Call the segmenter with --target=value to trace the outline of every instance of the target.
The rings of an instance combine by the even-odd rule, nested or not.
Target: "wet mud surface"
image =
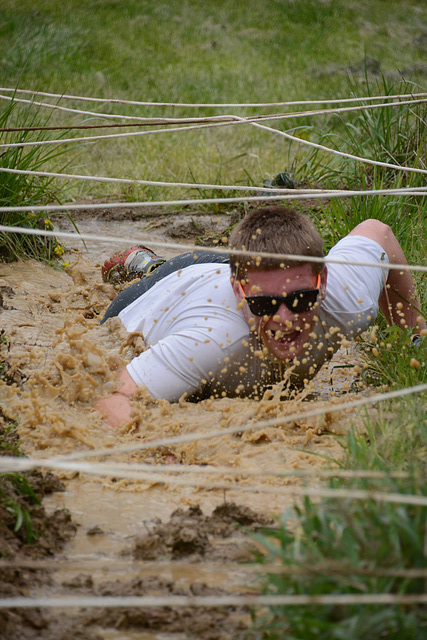
[[[0,386],[0,426],[8,443],[6,454],[21,452],[34,459],[89,455],[95,471],[97,463],[116,465],[100,475],[75,469],[32,472],[26,478],[40,502],[14,493],[14,486],[6,477],[0,490],[31,514],[37,539],[29,545],[24,524],[16,533],[16,521],[8,509],[2,511],[0,521],[0,566],[2,589],[0,597],[23,596],[45,597],[101,595],[198,595],[255,592],[258,578],[253,564],[254,544],[247,532],[271,526],[294,498],[286,491],[305,483],[301,477],[280,475],[283,471],[307,469],[314,473],[309,482],[319,483],[315,470],[328,466],[328,459],[339,459],[342,450],[334,435],[345,433],[353,417],[346,409],[312,418],[299,418],[280,424],[282,418],[315,406],[332,405],[353,396],[355,354],[351,350],[341,354],[323,369],[311,391],[284,403],[274,388],[262,400],[212,399],[198,403],[153,401],[140,390],[130,422],[117,430],[108,427],[92,408],[93,402],[116,388],[116,373],[145,347],[141,334],[127,334],[116,318],[99,327],[99,320],[118,290],[102,282],[99,266],[117,248],[101,241],[84,252],[76,244],[64,258],[69,263],[65,272],[31,261],[0,266],[0,326],[4,330],[1,351],[3,374]],[[194,609],[187,607],[43,609],[0,610],[0,635],[11,640],[31,638],[139,639],[168,638],[214,640],[243,638],[251,620],[248,610],[225,607]],[[149,224],[146,220],[125,220],[110,213],[91,218],[80,216],[80,231],[136,237]],[[153,244],[176,238],[168,218],[169,233],[162,227],[163,218],[153,217]],[[186,442],[173,442],[176,436],[205,435],[219,431],[219,436]],[[144,473],[122,473],[117,465],[142,464],[146,465]],[[267,426],[239,432],[239,427],[269,421]],[[221,429],[236,428],[233,435],[220,435]],[[187,229],[185,242],[195,241]],[[216,232],[210,220],[206,228]]]
[[[235,561],[240,562],[253,560],[249,542],[242,534],[238,535],[238,526],[243,527],[248,531],[264,526],[275,524],[273,518],[263,514],[254,512],[250,508],[232,504],[224,503],[214,509],[211,516],[205,516],[199,506],[190,507],[187,511],[180,509],[173,512],[169,522],[165,524],[161,522],[155,523],[151,531],[137,539],[133,551],[133,556],[140,560],[152,560],[162,558],[177,559],[190,556],[212,560]],[[228,541],[227,545],[216,546],[215,541],[219,539]]]

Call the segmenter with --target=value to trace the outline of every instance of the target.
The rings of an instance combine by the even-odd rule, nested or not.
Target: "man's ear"
[[[234,278],[234,276],[230,276],[230,281],[237,303],[238,303],[242,301],[243,297],[240,286],[239,285],[239,281]]]
[[[320,286],[321,291],[320,292],[320,297],[322,301],[325,298],[326,294],[327,276],[328,274],[326,265],[325,265],[320,273],[320,279],[321,277]]]
[[[244,293],[241,286],[240,281],[231,276],[230,280],[235,297],[237,306],[237,310],[243,310],[246,321],[248,317],[247,315],[249,311],[244,297]]]

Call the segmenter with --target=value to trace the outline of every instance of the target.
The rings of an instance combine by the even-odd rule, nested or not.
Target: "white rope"
[[[279,102],[255,103],[192,103],[139,101],[118,99],[102,98],[95,98],[84,96],[79,96],[64,94],[51,93],[39,91],[1,87],[0,91],[22,94],[29,94],[64,99],[112,104],[120,104],[140,106],[163,106],[199,108],[211,108],[254,107],[289,106],[319,104],[340,104],[364,101],[368,102],[378,100],[416,98],[427,96],[427,93],[393,94],[394,95],[374,96],[357,97],[338,99],[330,99],[303,101]]]
[[[87,143],[102,140],[118,139],[151,135],[162,133],[170,133],[210,128],[218,126],[228,126],[240,123],[236,121],[230,121],[223,123],[212,123],[200,125],[194,125],[157,129],[146,131],[134,131],[122,133],[108,134],[93,136],[88,136],[69,138],[62,138],[50,140],[45,140],[28,142],[6,143],[0,144],[0,148],[29,147],[81,142]]]
[[[183,478],[167,475],[162,478],[159,474],[145,473],[136,473],[131,471],[121,470],[113,474],[110,468],[104,469],[103,463],[75,463],[59,462],[44,464],[38,464],[31,467],[48,467],[56,470],[71,471],[89,475],[114,477],[158,484],[163,483],[169,486],[190,486],[194,488],[211,490],[234,491],[253,494],[258,493],[277,496],[326,498],[333,499],[372,500],[380,502],[399,504],[407,504],[417,506],[427,506],[427,496],[423,496],[401,493],[368,490],[315,487],[299,487],[295,486],[279,487],[252,485],[233,484],[229,482],[207,482],[192,478]],[[21,465],[14,465],[16,470]]]
[[[248,606],[284,606],[317,605],[368,605],[372,604],[395,605],[417,605],[427,603],[427,594],[405,595],[384,593],[366,594],[290,595],[233,595],[187,596],[172,595],[160,596],[79,596],[34,598],[24,597],[0,598],[0,608],[6,608],[51,607],[55,608],[96,607],[191,607]]]
[[[122,120],[126,118],[126,122],[89,124],[84,125],[80,124],[35,126],[24,127],[0,127],[0,132],[5,133],[27,132],[55,130],[71,131],[84,129],[120,127],[124,128],[129,127],[163,125],[200,124],[219,123],[232,124],[235,119],[234,115],[221,115],[197,117],[193,116],[177,117],[149,117],[125,116],[118,114],[106,114],[95,112],[98,117]],[[246,122],[277,120],[283,120],[310,116],[337,114],[380,108],[399,106],[410,106],[425,103],[427,99],[417,101],[397,102],[390,102],[372,105],[338,108],[297,111],[282,113],[245,116]],[[93,112],[75,110],[81,115],[94,116]],[[0,95],[0,99],[10,99]],[[104,138],[103,133],[98,139]],[[31,104],[43,105],[31,102]],[[52,108],[58,108],[52,104]]]
[[[140,120],[143,122],[147,119],[134,116],[108,114],[65,107],[55,104],[34,101],[32,100],[21,99],[9,96],[0,95],[0,99],[9,101],[14,103],[27,104],[32,106],[49,108],[53,110],[76,114],[108,119],[116,118],[124,120]]]
[[[342,478],[354,480],[367,479],[411,479],[414,475],[407,472],[386,472],[378,471],[337,469],[333,470],[325,469],[288,469],[279,471],[221,466],[173,464],[131,463],[95,463],[101,471],[103,475],[108,471],[110,475],[116,476],[122,471],[149,472],[153,474],[173,474],[177,473],[187,475],[201,474],[206,475],[257,477],[269,477],[286,478],[290,477],[303,478]],[[17,469],[27,471],[37,467],[52,467],[56,462],[54,457],[52,461],[30,457],[18,458],[11,456],[0,456],[0,470],[7,472]],[[71,470],[81,471],[83,467],[70,467]],[[66,468],[61,465],[61,469]]]
[[[251,191],[276,194],[284,191],[280,188],[234,185],[226,185],[195,183],[187,183],[156,181],[137,179],[114,178],[110,177],[60,173],[51,172],[13,169],[5,167],[0,167],[0,172],[22,175],[62,178],[63,179],[74,179],[86,181],[92,181],[112,183],[120,183],[138,185],[169,187],[178,187],[198,189],[232,190],[239,191]],[[296,189],[288,190],[287,188],[286,192],[292,191],[315,194],[329,191],[322,189]],[[418,190],[427,191],[427,187],[416,188]],[[345,189],[340,192],[345,195]]]
[[[355,160],[363,163],[403,171],[425,174],[427,174],[427,170],[417,168],[382,162],[339,151],[292,135],[260,124],[252,119],[237,116],[233,116],[234,121],[222,123],[215,123],[200,125],[192,125],[180,127],[175,127],[167,129],[157,129],[148,131],[111,134],[107,134],[102,136],[87,136],[78,138],[65,138],[53,140],[48,140],[28,142],[6,143],[0,144],[0,148],[7,148],[37,146],[82,142],[90,142],[111,139],[133,137],[137,137],[167,132],[168,133],[193,130],[209,127],[226,126],[238,124],[248,124],[304,145],[322,150],[344,158]],[[258,120],[264,119],[269,120],[282,118],[283,116],[260,118]]]
[[[427,569],[402,569],[396,568],[386,569],[376,567],[372,569],[358,566],[330,566],[325,563],[312,564],[308,567],[295,564],[280,565],[274,564],[257,564],[238,562],[221,562],[221,572],[243,572],[247,575],[263,573],[273,573],[285,575],[295,575],[312,576],[316,574],[327,572],[328,576],[360,576],[410,578],[427,578]],[[0,568],[18,568],[58,570],[67,570],[71,568],[76,570],[91,571],[96,570],[102,567],[117,571],[122,570],[133,570],[140,567],[147,568],[160,574],[166,567],[164,561],[149,561],[132,558],[127,561],[108,558],[94,558],[92,554],[82,554],[70,555],[68,552],[66,558],[61,558],[37,560],[32,560],[28,558],[16,560],[0,560]],[[194,562],[180,559],[179,564],[180,571],[189,570],[194,571]],[[204,570],[218,567],[215,561],[203,561]]]
[[[147,124],[156,123],[169,124],[195,122],[206,122],[204,123],[219,121],[225,123],[235,117],[228,114],[216,116],[173,118],[159,118],[132,116],[102,113],[65,107],[56,104],[46,103],[0,95],[0,99],[16,103],[28,104],[32,106],[43,107],[52,109],[87,116],[94,116],[98,118],[138,121],[142,124]],[[276,114],[256,115],[246,119],[249,121],[258,119],[262,120],[283,119],[296,118],[319,115],[345,113],[386,107],[401,106],[405,106],[426,103],[426,98],[416,99],[412,99],[405,101],[392,102],[388,101],[384,103],[363,105],[348,107],[299,111],[300,112],[288,112],[284,114]]]
[[[424,195],[427,190],[427,186],[414,187],[406,187],[382,189],[378,190],[356,191],[351,192],[344,189],[313,189],[261,187],[249,185],[227,185],[196,183],[154,181],[139,179],[132,179],[76,174],[58,173],[52,172],[14,169],[6,167],[0,167],[0,172],[24,175],[66,179],[74,179],[86,181],[91,181],[111,183],[119,183],[139,185],[183,188],[221,190],[250,191],[260,192],[263,194],[294,196],[296,200],[301,195],[314,195],[323,194],[328,197],[348,196],[349,192],[353,195]],[[151,200],[150,204],[157,204]],[[267,199],[263,196],[263,200]],[[124,206],[128,204],[124,202]]]
[[[70,202],[66,204],[48,205],[4,206],[0,207],[0,212],[20,212],[49,211],[54,212],[83,209],[88,210],[111,208],[129,208],[161,206],[182,206],[193,205],[198,206],[206,204],[225,204],[230,203],[286,200],[307,199],[320,199],[338,197],[352,197],[385,195],[408,196],[415,196],[426,197],[426,187],[404,187],[398,188],[359,190],[324,190],[313,192],[308,190],[282,189],[274,189],[273,195],[266,196],[262,195],[213,198],[169,200],[157,200],[130,202],[85,203]],[[196,182],[192,185],[199,186]],[[172,183],[176,186],[180,183]]]
[[[49,140],[44,140],[24,142],[13,142],[0,144],[0,148],[29,147],[81,142],[91,142],[114,139],[119,139],[133,137],[138,137],[166,133],[173,133],[185,131],[190,131],[229,126],[233,126],[241,124],[250,124],[256,120],[280,120],[284,116],[261,116],[249,118],[240,118],[237,116],[230,116],[229,120],[225,121],[174,127],[157,129],[153,129],[148,131],[134,131],[121,133],[107,134],[102,134],[94,136],[87,136],[68,138],[61,138]],[[299,142],[304,142],[301,138]],[[278,132],[276,129],[272,131]]]
[[[245,256],[248,253],[241,250],[230,249],[225,246],[221,248],[213,247],[203,247],[178,243],[165,242],[155,241],[150,237],[138,234],[130,238],[122,236],[104,236],[96,234],[78,233],[74,233],[62,231],[51,231],[40,229],[32,229],[23,227],[0,225],[0,232],[6,232],[47,237],[72,239],[73,240],[107,242],[116,244],[123,243],[148,242],[152,245],[160,248],[177,249],[181,252],[186,251],[202,252],[207,250],[211,253],[241,255]],[[427,272],[427,266],[379,262],[349,261],[336,258],[326,257],[322,258],[295,254],[281,254],[262,252],[257,252],[256,255],[260,257],[266,257],[283,258],[288,260],[292,260],[317,263],[368,266],[384,269],[391,269],[423,272]],[[12,209],[7,207],[5,208],[0,208],[0,212],[5,210]],[[37,210],[37,208],[30,208],[30,210]],[[101,206],[105,209],[105,204]],[[123,206],[129,206],[123,203]]]
[[[395,170],[400,170],[418,173],[427,174],[427,169],[420,169],[413,167],[405,167],[401,165],[377,161],[352,154],[343,152],[306,140],[297,137],[292,135],[252,121],[248,123],[260,129],[274,133],[289,140],[291,140],[307,146],[331,153],[341,157],[358,161],[363,163],[387,168],[391,168]],[[246,118],[238,118],[243,122],[247,122]]]

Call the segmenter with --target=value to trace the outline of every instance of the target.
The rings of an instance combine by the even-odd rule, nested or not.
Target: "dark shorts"
[[[109,306],[100,324],[103,324],[108,318],[117,316],[122,310],[146,292],[154,285],[165,277],[174,272],[194,264],[215,263],[228,263],[228,255],[203,250],[199,251],[185,253],[168,260],[155,269],[150,275],[143,277],[140,281],[133,284],[118,294],[118,295]]]

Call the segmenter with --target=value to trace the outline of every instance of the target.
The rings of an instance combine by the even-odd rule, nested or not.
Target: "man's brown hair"
[[[251,210],[235,227],[229,238],[229,248],[245,251],[245,255],[230,254],[229,260],[233,277],[244,278],[247,272],[252,269],[258,269],[269,270],[297,266],[305,263],[304,260],[294,260],[277,257],[261,257],[256,254],[260,252],[279,254],[285,254],[300,255],[312,257],[324,257],[323,246],[323,241],[312,222],[302,213],[283,206],[273,205]],[[323,268],[323,262],[311,262],[312,273],[319,273]]]

